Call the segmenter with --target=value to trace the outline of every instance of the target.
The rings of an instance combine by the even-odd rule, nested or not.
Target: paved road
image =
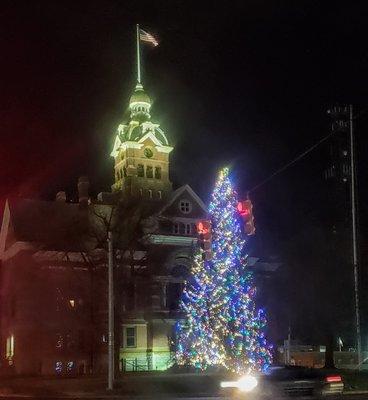
[[[6,396],[4,395],[0,396],[0,400],[23,400],[27,399],[54,400],[52,399],[59,400],[64,399],[73,400],[85,399],[92,400],[118,400],[116,399],[125,400],[131,399],[134,400],[234,400],[234,398],[215,396],[212,397],[178,396],[158,394],[157,395],[147,396],[126,396],[118,395],[96,396],[97,397],[91,396],[86,397],[70,396],[65,397],[59,396],[40,396],[34,397],[28,396],[10,395]],[[330,396],[325,399],[330,400],[368,400],[368,393],[366,394],[352,394],[340,396]],[[292,397],[296,400],[313,400],[318,398],[310,397]],[[289,397],[285,397],[281,398],[272,398],[272,400],[281,400],[292,399]],[[249,395],[246,400],[253,400]],[[236,400],[241,400],[241,397],[237,397]],[[255,398],[254,400],[259,400],[261,399]]]

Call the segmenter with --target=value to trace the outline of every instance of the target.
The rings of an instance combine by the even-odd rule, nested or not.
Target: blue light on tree
[[[186,318],[177,324],[177,338],[178,342],[176,356],[179,365],[187,364],[203,370],[211,366],[221,366],[238,373],[266,370],[271,362],[271,347],[267,342],[265,337],[266,319],[264,311],[256,308],[255,301],[256,289],[242,252],[245,242],[242,235],[238,208],[238,200],[229,177],[229,170],[225,167],[220,173],[213,192],[209,210],[212,238],[210,260],[204,258],[202,249],[195,255],[190,277],[186,283],[180,307]]]

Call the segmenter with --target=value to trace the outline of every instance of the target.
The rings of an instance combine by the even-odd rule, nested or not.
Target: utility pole
[[[288,337],[286,341],[283,343],[288,344],[285,346],[284,344],[285,350],[285,364],[287,365],[291,365],[291,328],[289,323],[288,332]]]
[[[356,171],[355,164],[354,141],[353,118],[353,107],[354,106],[350,105],[350,152],[350,158],[351,166],[350,164],[351,174],[351,205],[352,227],[352,244],[353,252],[352,256],[354,275],[354,288],[355,310],[356,338],[357,349],[358,357],[358,369],[361,369],[362,355],[361,342],[360,321],[359,298],[359,281],[358,266],[357,243],[357,230],[356,195]]]
[[[113,235],[111,229],[108,232],[108,381],[107,390],[113,390],[114,372],[114,287],[113,276],[114,268],[113,245]]]

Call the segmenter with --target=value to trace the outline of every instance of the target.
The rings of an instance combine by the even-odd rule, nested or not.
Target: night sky
[[[109,156],[118,124],[123,121],[129,97],[135,85],[135,24],[158,36],[160,44],[156,49],[145,47],[143,81],[145,88],[153,100],[152,119],[160,123],[175,148],[171,159],[172,179],[176,187],[187,182],[207,202],[219,166],[231,165],[238,191],[242,195],[328,133],[327,107],[336,103],[353,103],[362,116],[357,123],[361,224],[364,231],[368,193],[364,187],[367,177],[367,160],[366,113],[368,95],[367,3],[363,1],[210,1],[152,1],[60,1],[4,2],[0,14],[1,72],[0,145],[0,194],[52,199],[57,191],[66,189],[72,198],[78,176],[85,174],[90,177],[93,193],[109,190],[113,179],[113,163]],[[322,152],[318,150],[252,193],[259,240],[267,243],[267,253],[276,252],[279,241],[291,236],[309,222],[305,216],[324,199],[319,195],[322,172]]]

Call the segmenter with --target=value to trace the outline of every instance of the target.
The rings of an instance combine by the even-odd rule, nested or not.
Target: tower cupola
[[[131,97],[130,96],[129,107],[130,111],[132,120],[138,119],[139,120],[146,120],[150,119],[150,115],[151,101],[149,97],[145,91],[142,84],[138,82],[136,85],[135,90]]]
[[[117,129],[115,141],[111,155],[114,159],[115,182],[112,186],[113,192],[121,192],[124,196],[137,197],[144,199],[161,201],[169,196],[172,191],[172,186],[169,176],[169,155],[173,148],[169,144],[166,135],[158,123],[152,122],[150,113],[152,104],[151,99],[145,91],[141,82],[140,63],[140,40],[149,42],[156,46],[158,42],[147,33],[142,37],[142,31],[137,24],[137,83],[129,101],[129,120],[119,125]]]

